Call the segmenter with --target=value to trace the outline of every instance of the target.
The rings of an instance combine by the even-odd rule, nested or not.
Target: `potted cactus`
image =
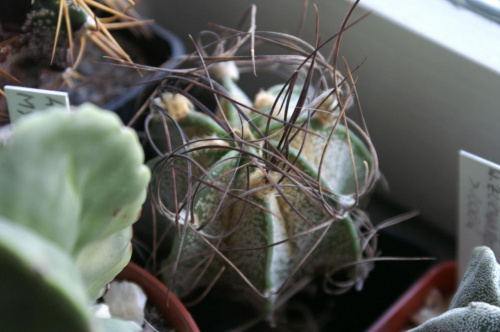
[[[419,325],[431,318],[439,315],[445,311],[456,289],[456,281],[457,265],[455,261],[448,261],[437,264],[431,268],[422,276],[411,285],[408,290],[403,293],[370,327],[367,331],[374,332],[406,331]]]
[[[346,63],[347,78],[336,69],[337,60],[330,61],[321,54],[326,44],[311,45],[297,38],[279,33],[255,32],[252,24],[250,30],[245,32],[229,29],[205,35],[222,36],[206,45],[198,44],[196,53],[186,58],[186,67],[168,75],[150,99],[145,128],[151,146],[150,153],[158,155],[147,162],[152,171],[148,205],[136,227],[136,236],[145,243],[152,240],[150,265],[180,297],[197,301],[213,288],[229,290],[230,298],[250,305],[257,317],[275,324],[278,308],[316,276],[324,275],[326,291],[336,295],[352,288],[360,289],[372,266],[372,260],[376,255],[376,229],[362,209],[378,177],[377,155],[365,127],[358,125],[347,116],[348,107],[357,104],[353,78]],[[286,52],[278,55],[261,55],[254,44],[278,47]],[[245,90],[257,93],[253,101]],[[335,41],[334,49],[337,56],[339,43]],[[156,234],[146,234],[152,226]],[[201,296],[193,299],[193,293]]]
[[[414,284],[377,322],[370,327],[369,332],[404,331],[418,332],[437,331],[498,331],[500,327],[500,290],[499,286],[500,274],[500,267],[492,250],[485,245],[474,248],[466,272],[457,288],[457,262],[453,261],[440,263],[434,267]],[[433,291],[439,293],[433,295]]]
[[[134,131],[124,127],[116,115],[101,110],[90,104],[85,104],[76,111],[70,113],[57,109],[30,115],[9,127],[2,127],[0,148],[0,262],[2,269],[0,276],[0,330],[8,331],[142,331],[136,323],[115,319],[98,319],[92,316],[89,304],[102,295],[106,285],[128,264],[131,256],[132,223],[136,221],[146,194],[150,173],[143,163],[143,152]]]
[[[14,6],[6,2],[1,3],[0,20],[1,25],[0,34],[2,42],[16,38],[15,42],[7,44],[3,50],[2,71],[9,73],[25,84],[34,87],[40,85],[40,79],[49,66],[62,72],[71,67],[71,71],[78,66],[87,40],[92,41],[98,45],[109,55],[125,59],[131,62],[129,57],[108,31],[118,24],[113,22],[120,18],[130,21],[123,26],[133,26],[141,23],[125,14],[120,12],[112,7],[100,4],[97,8],[94,1],[79,0],[75,1],[55,0],[25,0]],[[117,16],[108,22],[96,16],[95,9],[115,14]],[[76,46],[78,40],[80,45],[78,54]]]
[[[15,6],[5,1],[0,4],[0,91],[6,84],[46,89],[69,91],[71,104],[78,105],[84,102],[91,102],[107,109],[115,110],[119,113],[131,111],[120,109],[126,101],[130,103],[130,96],[137,96],[141,90],[139,86],[131,89],[132,85],[137,84],[143,74],[137,70],[114,66],[109,63],[122,60],[129,64],[133,61],[149,65],[159,66],[183,52],[183,47],[176,36],[147,20],[139,19],[133,8],[136,4],[132,1],[112,0],[89,1],[85,0],[24,0]],[[0,107],[2,118],[7,118],[7,107],[4,98],[0,98]],[[104,56],[110,57],[116,60],[107,60]]]

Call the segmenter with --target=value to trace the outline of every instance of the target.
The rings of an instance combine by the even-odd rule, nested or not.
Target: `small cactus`
[[[150,173],[143,163],[143,151],[133,130],[124,128],[117,116],[86,103],[73,113],[68,113],[59,108],[26,116],[14,125],[11,133],[5,131],[0,145],[0,255],[2,262],[13,269],[2,269],[0,284],[13,286],[1,290],[0,315],[9,315],[8,319],[0,319],[0,330],[41,330],[42,326],[46,330],[99,331],[99,323],[89,319],[86,307],[90,301],[101,296],[104,288],[127,264],[131,255],[132,224],[136,221],[146,194]],[[27,289],[34,289],[28,298],[33,302],[26,304],[24,295]],[[36,328],[18,328],[19,322]]]
[[[5,35],[11,35],[17,33],[21,35],[25,46],[30,46],[31,55],[23,54],[30,57],[35,54],[51,59],[51,63],[55,60],[65,62],[67,47],[72,47],[69,51],[73,56],[73,39],[87,38],[100,45],[109,55],[121,57],[130,60],[126,54],[109,33],[108,28],[113,28],[113,22],[120,19],[130,22],[121,26],[125,27],[133,27],[143,23],[125,13],[125,10],[114,4],[121,2],[113,1],[108,1],[104,4],[98,3],[101,1],[77,0],[35,0],[29,5],[26,0],[21,6],[12,6],[6,5],[2,7],[2,14],[0,14],[1,31]],[[100,12],[116,16],[111,19],[102,17],[95,13]],[[37,44],[44,41],[45,45]],[[60,46],[60,53],[56,52]],[[60,59],[55,59],[57,54]],[[38,45],[38,51],[34,46]],[[132,1],[130,4],[135,5]],[[49,47],[48,51],[45,47]]]
[[[347,82],[314,47],[296,39],[288,40],[281,34],[264,33],[255,37],[261,42],[274,38],[277,44],[287,45],[299,54],[254,58],[238,55],[238,47],[245,48],[250,35],[237,34],[237,47],[225,51],[224,47],[232,39],[228,37],[214,48],[222,53],[210,57],[209,76],[202,69],[187,70],[182,74],[172,75],[172,83],[160,86],[150,105],[151,113],[146,122],[147,132],[158,157],[150,162],[153,174],[150,196],[165,221],[178,226],[171,253],[158,252],[156,257],[161,260],[164,279],[178,295],[185,296],[198,286],[211,287],[215,282],[239,292],[237,298],[253,306],[267,319],[272,320],[275,310],[286,297],[315,275],[325,275],[332,292],[343,291],[357,284],[359,289],[371,266],[360,262],[374,254],[370,241],[373,228],[358,204],[368,196],[378,176],[377,157],[367,133],[346,117],[345,110],[351,103],[351,94]],[[253,66],[259,71],[279,74],[282,83],[259,93],[253,102],[239,85],[247,83],[239,75]],[[188,91],[193,87],[214,93],[204,102]],[[314,51],[305,56],[302,48]],[[280,74],[291,75],[287,80]]]
[[[92,42],[109,56],[133,63],[131,59],[111,34],[109,30],[120,28],[132,28],[145,23],[125,13],[131,13],[120,6],[114,6],[122,1],[106,1],[105,5],[98,1],[80,0],[23,0],[15,5],[5,0],[0,5],[0,90],[7,84],[12,84],[38,88],[53,89],[60,89],[63,82],[68,83],[70,77],[74,72],[81,60],[88,40]],[[102,13],[109,16],[102,18]],[[131,1],[129,5],[135,4]]]
[[[449,331],[479,331],[492,332],[500,330],[500,267],[496,260],[495,256],[490,248],[483,246],[474,249],[469,264],[468,268],[450,304],[449,310],[445,313],[428,321],[416,328],[410,331],[414,332]]]

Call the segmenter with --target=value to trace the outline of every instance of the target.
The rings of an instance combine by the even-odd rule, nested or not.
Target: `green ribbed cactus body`
[[[0,209],[1,227],[5,228],[0,239],[2,263],[13,265],[15,269],[2,269],[0,284],[6,282],[12,286],[7,296],[2,297],[0,306],[2,314],[9,313],[11,320],[0,319],[0,331],[16,330],[15,320],[23,320],[35,326],[44,322],[37,320],[45,314],[53,319],[60,315],[65,317],[51,330],[99,331],[98,324],[90,321],[87,306],[90,300],[100,297],[106,284],[112,280],[130,260],[131,252],[132,224],[136,221],[146,194],[146,189],[150,176],[149,170],[143,164],[144,154],[134,131],[124,127],[116,115],[86,103],[73,113],[58,109],[33,114],[22,119],[13,126],[11,135],[3,136],[0,147]],[[36,289],[37,298],[26,305],[26,289]],[[11,302],[23,299],[24,310],[16,306],[12,311]],[[35,306],[31,317],[28,309]]]
[[[484,302],[495,306],[500,307],[500,266],[497,262],[495,255],[490,248],[483,246],[474,249],[466,272],[450,304],[450,308],[466,307],[470,302]]]
[[[2,63],[0,68],[13,75],[22,82],[35,80],[31,77],[24,78],[19,68],[23,66],[25,62],[32,61],[38,66],[44,66],[53,65],[60,68],[65,68],[73,63],[68,59],[70,44],[70,35],[72,41],[76,41],[88,32],[90,27],[95,26],[94,18],[86,12],[82,6],[75,1],[71,0],[36,0],[29,5],[13,6],[4,9],[5,13],[1,15],[8,22],[16,17],[23,18],[23,21],[16,21],[6,25],[0,33],[0,37],[7,38],[14,36],[18,37],[12,51],[6,50],[5,55],[8,59]],[[60,5],[62,1],[66,2],[67,15],[63,12],[62,20],[59,22]],[[70,20],[70,32],[66,23],[66,19]]]
[[[33,3],[33,11],[32,15],[39,27],[51,28],[54,31],[51,33],[55,34],[58,18],[57,14],[60,9],[60,1],[66,1],[68,6],[68,12],[72,30],[76,31],[86,24],[88,21],[93,19],[81,6],[74,1],[70,0],[38,0]],[[61,26],[63,32],[68,28],[63,23]]]
[[[483,246],[474,249],[466,272],[450,304],[449,310],[445,313],[435,318],[410,331],[414,332],[447,331],[500,331],[500,267],[496,260],[495,256],[490,248]]]
[[[196,286],[209,284],[218,277],[218,284],[238,291],[237,297],[252,305],[270,320],[280,302],[280,296],[303,281],[319,274],[327,275],[344,264],[356,262],[363,258],[359,225],[349,213],[356,207],[356,183],[362,197],[375,182],[376,158],[362,137],[350,132],[349,137],[341,119],[330,109],[321,109],[325,114],[310,117],[307,112],[301,115],[290,132],[290,137],[296,136],[286,147],[287,166],[283,161],[273,165],[268,161],[279,147],[284,128],[293,111],[291,107],[287,118],[279,115],[268,124],[267,117],[248,110],[244,111],[253,124],[244,121],[232,103],[222,100],[225,117],[243,143],[228,139],[231,135],[225,127],[224,116],[216,114],[222,125],[207,115],[197,111],[188,102],[181,107],[173,101],[176,97],[169,94],[156,101],[172,116],[162,121],[162,115],[154,115],[149,125],[152,140],[158,149],[169,157],[154,160],[152,192],[167,209],[164,214],[179,222],[181,227],[187,227],[184,237],[178,236],[170,254],[164,263],[164,279],[169,284],[174,265],[176,277],[171,285],[179,296],[187,295]],[[234,100],[249,106],[250,100],[232,80],[226,78],[221,81]],[[191,202],[193,214],[187,214],[187,206],[175,216],[175,204],[172,178],[175,178],[178,201]],[[367,265],[344,269],[346,279],[352,280],[366,274]],[[198,179],[190,182],[186,178],[188,162],[179,156],[189,156],[192,175]],[[275,101],[281,88],[274,87],[266,92],[268,100]],[[294,106],[302,89],[293,89],[290,105]],[[269,114],[272,103],[267,102],[259,111]],[[264,135],[268,136],[267,145],[256,141]],[[170,149],[167,143],[164,126],[168,126]],[[176,165],[173,176],[170,165]]]

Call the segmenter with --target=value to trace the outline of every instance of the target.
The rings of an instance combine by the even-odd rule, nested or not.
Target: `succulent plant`
[[[319,51],[319,45],[312,46],[295,37],[271,32],[244,32],[229,30],[222,33],[223,37],[206,45],[197,45],[204,66],[191,68],[168,75],[151,100],[146,130],[154,149],[159,156],[149,162],[153,175],[149,198],[157,209],[156,223],[163,229],[174,229],[168,236],[174,236],[171,251],[155,252],[155,258],[161,262],[164,279],[179,296],[186,296],[198,286],[205,286],[208,290],[215,284],[238,292],[236,298],[254,306],[264,318],[271,320],[277,307],[315,276],[324,275],[326,289],[334,293],[344,291],[356,285],[359,289],[372,266],[363,260],[375,255],[373,229],[366,214],[360,209],[359,203],[366,199],[378,177],[378,161],[367,131],[356,124],[346,116],[346,108],[353,104],[352,75],[344,78]],[[270,44],[286,50],[288,54],[252,56],[254,39],[256,44]],[[259,92],[253,102],[243,90],[255,90],[261,76],[278,84]],[[208,55],[207,47],[215,52]]]
[[[0,278],[0,330],[5,331],[21,330],[52,331],[100,331],[100,323],[91,319],[87,305],[93,300],[101,296],[105,286],[122,270],[131,258],[132,224],[136,221],[146,194],[150,173],[143,163],[143,151],[133,130],[124,128],[117,116],[86,103],[73,113],[58,109],[32,114],[18,121],[8,133],[4,126],[0,149],[0,260],[2,267]],[[103,326],[113,323],[103,322]]]
[[[483,246],[474,249],[466,272],[450,304],[449,310],[443,314],[424,323],[411,331],[415,332],[438,331],[500,331],[500,267],[496,260],[494,253],[490,248]]]

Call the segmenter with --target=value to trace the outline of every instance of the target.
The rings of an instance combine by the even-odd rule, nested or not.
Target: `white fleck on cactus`
[[[448,312],[428,321],[416,328],[411,330],[411,332],[454,331],[481,331],[490,332],[500,331],[500,267],[496,260],[495,256],[490,248],[483,246],[474,249],[472,255],[467,271],[452,300]]]

